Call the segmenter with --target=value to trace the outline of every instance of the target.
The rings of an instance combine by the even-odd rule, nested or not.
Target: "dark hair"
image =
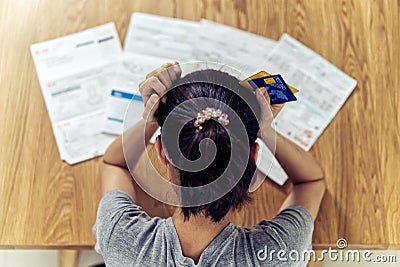
[[[217,150],[216,155],[211,164],[202,170],[196,172],[179,169],[180,177],[180,185],[186,187],[196,187],[209,184],[219,177],[225,171],[230,160],[237,165],[247,166],[244,173],[237,183],[231,190],[219,199],[205,205],[192,207],[181,207],[186,221],[191,216],[202,212],[214,222],[219,222],[232,209],[236,209],[251,200],[248,191],[251,181],[256,170],[256,166],[253,157],[248,153],[236,153],[232,156],[231,149],[232,145],[238,146],[243,151],[248,151],[243,147],[249,148],[255,142],[259,128],[257,119],[260,113],[260,108],[252,91],[240,85],[238,79],[224,72],[209,69],[193,72],[177,80],[167,94],[166,102],[160,104],[156,114],[162,133],[164,124],[167,118],[172,123],[177,125],[184,123],[178,138],[180,152],[188,160],[194,161],[199,159],[204,152],[206,156],[211,146],[206,144],[202,149],[200,143],[206,139],[210,139],[215,143]],[[229,118],[233,118],[232,110],[237,114],[246,129],[248,140],[238,140],[238,129],[232,125],[223,126],[216,120],[210,119],[201,124],[201,128],[193,126],[198,114],[208,106],[221,109]],[[190,103],[190,112],[171,112],[183,103],[196,98],[204,98],[205,101]],[[173,163],[177,166],[180,160],[179,156],[166,145],[165,147],[167,154]],[[225,175],[234,177],[236,171],[235,168]],[[214,100],[211,104],[207,99]],[[166,140],[162,139],[164,145]]]

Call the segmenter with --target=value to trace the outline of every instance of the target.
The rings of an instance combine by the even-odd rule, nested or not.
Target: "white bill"
[[[45,42],[31,45],[31,52],[35,65],[42,91],[50,118],[61,158],[70,164],[80,162],[102,154],[113,138],[101,133],[107,95],[109,89],[115,76],[115,73],[122,51],[118,35],[114,23],[109,23],[94,28]]]
[[[285,33],[281,38],[276,46],[269,55],[267,60],[264,65],[268,72],[281,74],[286,82],[301,90],[296,95],[298,101],[286,103],[284,107],[274,122],[278,132],[304,149],[308,151],[329,124],[356,86],[357,81],[348,76],[326,60],[293,38]]]
[[[166,58],[171,60],[186,61],[193,60],[193,53],[194,45],[198,37],[199,27],[199,23],[192,21],[165,17],[141,13],[133,13],[130,22],[125,40],[124,47],[125,52],[151,56],[155,57]]]
[[[264,63],[269,53],[273,48],[276,43],[276,41],[232,27],[202,19],[201,23],[199,39],[195,44],[195,58],[198,60],[212,61],[228,65],[235,68],[246,77],[264,68],[263,62]]]
[[[108,93],[105,115],[103,121],[105,121],[102,128],[103,132],[110,134],[118,135],[122,134],[124,128],[123,126],[126,121],[130,125],[137,122],[142,118],[142,114],[144,110],[144,106],[138,90],[138,84],[145,79],[146,74],[165,63],[168,61],[167,59],[125,52],[117,69],[116,75],[113,84],[108,88],[111,88]],[[134,106],[134,113],[133,110],[129,116],[129,120],[125,121],[127,109],[131,101]]]

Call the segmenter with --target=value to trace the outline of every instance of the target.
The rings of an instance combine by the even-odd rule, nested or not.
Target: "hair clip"
[[[202,110],[202,113],[198,113],[196,121],[194,122],[194,126],[197,127],[199,127],[199,129],[202,129],[201,124],[208,120],[212,118],[217,118],[217,121],[225,126],[229,124],[228,114],[224,113],[219,109],[216,109],[208,107],[206,109]]]

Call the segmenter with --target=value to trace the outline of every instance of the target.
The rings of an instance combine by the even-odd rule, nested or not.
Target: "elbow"
[[[313,177],[316,177],[312,180],[319,183],[321,187],[321,191],[322,189],[325,193],[326,188],[326,184],[325,173],[322,167],[318,164],[318,166],[315,170],[315,174],[314,172]]]
[[[327,190],[327,186],[326,181],[324,175],[321,180],[321,190],[324,196],[324,194],[325,194]]]
[[[102,164],[107,164],[112,165],[108,155],[106,154],[108,153],[105,153],[102,159],[101,164],[104,165]]]
[[[108,164],[112,165],[112,153],[110,147],[108,147],[103,156],[102,161],[103,164]]]
[[[324,196],[327,190],[327,185],[324,173],[323,172],[321,177],[320,175],[320,178],[315,180],[316,183],[318,183],[318,188],[321,193],[322,197]]]
[[[108,166],[113,166],[122,168],[126,169],[128,168],[124,165],[122,164],[114,163],[112,158],[106,157],[106,155],[104,155],[102,160],[101,163],[101,167]]]
[[[317,168],[315,177],[319,177],[316,179],[320,180],[325,181],[325,172],[323,168],[322,167],[318,161],[317,164],[318,167]]]

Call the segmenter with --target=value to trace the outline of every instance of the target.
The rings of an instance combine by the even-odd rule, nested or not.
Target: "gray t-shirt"
[[[306,209],[300,206],[292,206],[282,211],[272,220],[264,220],[250,228],[242,228],[229,223],[207,247],[203,252],[197,265],[191,258],[183,256],[177,233],[171,218],[163,219],[156,217],[152,218],[145,213],[140,206],[136,205],[129,195],[122,191],[116,190],[105,193],[99,205],[96,224],[93,229],[97,242],[95,248],[103,257],[107,267],[120,266],[244,266],[306,266],[307,262],[302,257],[303,251],[309,251],[311,247],[312,236],[314,224],[311,216]]]

